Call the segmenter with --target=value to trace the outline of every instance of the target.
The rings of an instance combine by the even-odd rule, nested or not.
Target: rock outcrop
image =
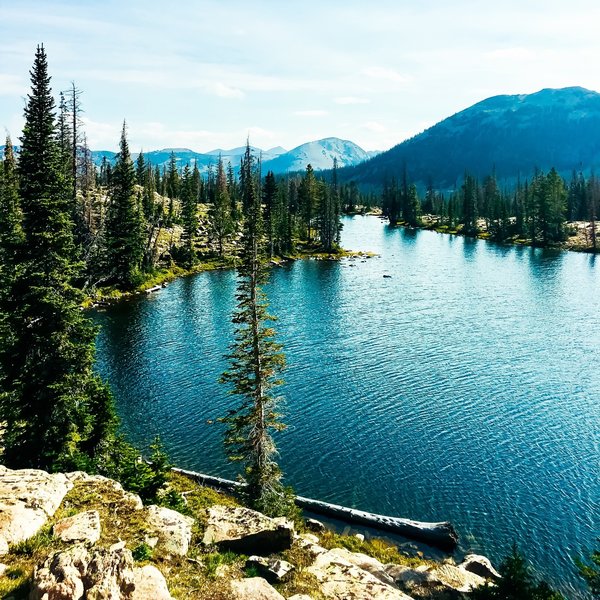
[[[462,563],[458,566],[463,569],[471,572],[484,578],[495,580],[500,578],[500,575],[492,565],[490,560],[484,556],[474,554],[470,554],[465,556]]]
[[[242,507],[232,507],[217,505],[208,509],[208,520],[203,539],[205,545],[215,544],[221,548],[244,554],[255,554],[263,556],[285,550],[290,548],[293,540],[293,528],[291,524],[281,520],[270,518],[256,511]]]
[[[79,472],[53,475],[37,470],[12,471],[0,466],[0,543],[6,554],[0,567],[0,578],[13,567],[22,568],[24,557],[29,556],[28,573],[32,571],[30,600],[173,600],[169,588],[179,597],[202,598],[206,587],[207,597],[231,600],[286,600],[308,600],[307,593],[333,600],[401,600],[441,598],[448,600],[462,600],[471,590],[499,576],[487,558],[471,554],[458,566],[449,560],[443,563],[425,561],[418,566],[383,563],[369,555],[342,548],[331,548],[331,536],[314,523],[308,525],[324,534],[296,533],[292,523],[283,518],[274,519],[247,508],[222,504],[210,505],[216,496],[208,494],[209,508],[195,512],[200,530],[204,529],[202,549],[194,537],[196,520],[171,509],[153,505],[144,508],[139,497],[124,490],[116,481]],[[31,544],[9,547],[34,535],[47,523],[52,524],[52,536],[48,534],[49,528]],[[186,490],[184,494],[197,494],[196,500],[206,501],[206,490]],[[244,568],[253,570],[259,577],[244,578]],[[216,553],[216,549],[233,551],[227,555]],[[366,552],[371,546],[359,538]],[[280,552],[292,549],[282,557]],[[169,577],[168,584],[161,570]]]
[[[101,530],[100,519],[98,511],[86,511],[58,521],[53,527],[53,534],[63,541],[68,542],[84,542],[91,545],[95,544],[100,538]]]
[[[235,580],[231,582],[232,600],[285,600],[285,598],[270,585],[265,579],[258,577],[253,577],[240,580]]]
[[[194,519],[178,512],[167,508],[153,505],[147,507],[147,521],[149,526],[156,532],[158,539],[158,546],[165,554],[172,555],[185,556],[188,551],[192,536],[192,527],[194,523]]]
[[[48,519],[56,512],[64,497],[73,487],[72,481],[64,474],[50,474],[44,471],[31,469],[14,471],[0,465],[0,555],[8,553],[8,545],[25,540],[36,534],[47,523]]]

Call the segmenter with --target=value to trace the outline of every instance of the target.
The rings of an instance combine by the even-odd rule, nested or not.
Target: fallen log
[[[299,496],[296,496],[295,501],[300,508],[322,515],[327,516],[349,523],[365,525],[372,528],[391,532],[450,551],[456,547],[458,540],[458,535],[450,522],[421,522],[403,518],[381,515]],[[172,471],[186,476],[202,485],[233,493],[239,492],[243,484],[234,481],[173,467]]]

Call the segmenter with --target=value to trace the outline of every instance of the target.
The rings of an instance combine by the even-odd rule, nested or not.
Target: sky
[[[117,150],[122,122],[126,120],[131,151],[182,147],[201,152],[242,146],[248,137],[252,145],[265,149],[280,145],[289,149],[306,142],[332,136],[353,141],[366,150],[385,150],[480,100],[499,94],[532,93],[546,87],[580,86],[600,91],[600,3],[588,0],[504,0],[500,2],[461,0],[369,0],[277,0],[201,0],[176,3],[151,0],[0,0],[0,124],[16,141],[22,130],[24,101],[29,88],[29,73],[37,44],[45,44],[54,94],[69,87],[72,81],[83,91],[81,98],[86,135],[91,149]]]

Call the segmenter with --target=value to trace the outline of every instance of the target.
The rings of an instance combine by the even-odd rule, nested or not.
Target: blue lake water
[[[451,520],[461,536],[460,550],[485,553],[498,562],[515,540],[542,575],[571,598],[586,596],[572,565],[572,556],[593,545],[600,532],[600,260],[590,255],[508,246],[429,232],[391,229],[376,217],[345,218],[342,245],[355,250],[373,250],[380,257],[336,262],[305,260],[274,269],[267,291],[288,362],[284,389],[287,430],[277,436],[281,465],[298,494],[368,510],[422,520]],[[233,271],[218,271],[180,279],[158,293],[116,305],[93,316],[102,327],[98,340],[98,369],[111,383],[127,435],[141,446],[160,433],[173,461],[179,466],[227,477],[236,475],[224,456],[221,425],[206,423],[222,416],[234,400],[218,382],[233,329],[230,323],[236,277]]]

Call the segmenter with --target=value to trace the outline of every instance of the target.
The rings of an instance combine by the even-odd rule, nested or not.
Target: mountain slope
[[[356,164],[369,158],[370,154],[352,142],[335,138],[326,138],[301,145],[289,151],[281,147],[276,147],[266,151],[252,147],[254,154],[262,159],[262,172],[272,170],[277,174],[304,170],[309,162],[316,171],[332,168],[334,156],[337,160],[340,167]],[[167,148],[143,153],[146,161],[161,168],[169,164],[172,151],[175,155],[178,168],[182,169],[186,164],[193,165],[196,160],[201,173],[206,173],[210,165],[216,166],[220,154],[226,166],[229,161],[237,173],[241,158],[245,150],[245,146],[229,150],[216,149],[206,153],[200,153],[184,148]],[[106,151],[92,151],[92,158],[96,165],[100,165],[104,156],[113,163],[117,153]],[[138,155],[134,153],[131,157],[135,160]]]
[[[271,160],[264,161],[262,167],[264,172],[271,170],[276,174],[280,174],[288,172],[303,171],[309,163],[315,171],[333,168],[333,158],[337,158],[339,167],[354,165],[369,159],[369,154],[353,142],[336,138],[326,138],[303,144]]]
[[[495,170],[499,180],[513,181],[518,177],[528,177],[538,169],[547,170],[553,167],[566,176],[574,169],[588,171],[600,165],[600,94],[578,87],[559,89],[545,89],[530,95],[504,95],[486,99],[442,121],[429,129],[362,164],[340,171],[341,180],[353,179],[364,184],[381,185],[386,178],[401,178],[405,164],[409,178],[423,185],[431,183],[437,188],[452,187],[462,179],[465,170],[481,178]]]

